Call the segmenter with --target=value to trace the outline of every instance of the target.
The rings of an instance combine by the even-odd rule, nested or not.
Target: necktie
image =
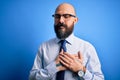
[[[64,40],[59,41],[61,42],[60,52],[63,48],[64,53],[65,52],[67,51],[66,46],[66,42],[68,41]]]
[[[64,75],[65,71],[61,71],[57,72],[56,80],[64,80]],[[60,43],[61,43],[60,52],[63,48],[64,52],[66,52],[66,49],[67,51],[65,44],[66,46],[66,40],[61,40]]]

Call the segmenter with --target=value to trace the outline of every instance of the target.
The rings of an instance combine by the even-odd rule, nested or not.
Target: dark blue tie
[[[60,42],[61,44],[60,50],[61,52],[62,48],[65,53],[67,51],[66,46],[66,42],[68,41],[64,40],[61,40]]]
[[[61,71],[57,72],[56,80],[64,80],[64,75],[65,71]],[[63,49],[65,53],[67,51],[66,46],[66,40],[61,40],[60,42],[61,44],[60,51]]]

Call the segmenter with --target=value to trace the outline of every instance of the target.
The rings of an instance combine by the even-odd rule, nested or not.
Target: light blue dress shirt
[[[56,67],[55,60],[58,55],[59,55],[60,43],[59,44],[60,39],[56,38],[55,38],[53,39],[52,39],[48,41],[43,43],[39,48],[38,52],[36,56],[32,70],[30,72],[29,79],[32,80],[55,80],[56,76],[56,74],[58,71]],[[104,78],[103,74],[101,70],[101,65],[95,49],[91,44],[81,39],[76,37],[76,36],[73,35],[75,34],[72,34],[66,39],[68,43],[66,44],[67,52],[71,54],[77,54],[79,50],[82,53],[83,57],[83,63],[86,68],[86,72],[84,76],[84,79],[87,80],[104,80]],[[79,80],[78,75],[76,77],[73,72],[69,70],[66,70],[65,73],[65,80]]]

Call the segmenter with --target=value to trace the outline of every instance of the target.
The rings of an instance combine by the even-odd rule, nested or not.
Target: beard
[[[60,39],[65,39],[70,35],[72,34],[74,27],[74,23],[68,27],[67,25],[62,23],[59,23],[55,25],[54,23],[54,30],[56,34],[56,36]],[[65,29],[66,30],[62,30],[61,27],[64,27]]]

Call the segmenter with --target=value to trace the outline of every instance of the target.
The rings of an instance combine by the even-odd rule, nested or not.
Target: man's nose
[[[62,15],[59,19],[60,24],[61,23],[64,23],[64,19],[65,20],[63,16]]]

